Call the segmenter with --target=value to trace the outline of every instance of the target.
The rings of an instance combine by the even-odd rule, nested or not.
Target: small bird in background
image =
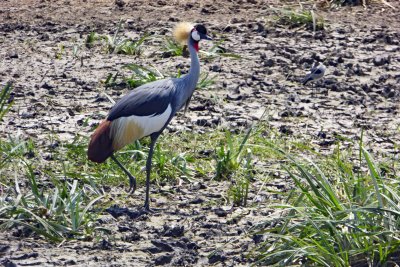
[[[326,69],[325,65],[323,63],[319,63],[317,66],[316,63],[312,69],[311,69],[310,73],[306,75],[304,79],[302,80],[302,84],[305,85],[310,82],[312,81],[316,81],[320,79],[324,76]]]
[[[129,192],[134,192],[136,188],[136,178],[130,174],[128,170],[118,161],[114,153],[129,144],[148,135],[151,139],[148,156],[146,163],[146,192],[144,210],[149,212],[149,195],[150,179],[152,159],[155,143],[160,135],[178,111],[186,105],[187,106],[196,87],[200,73],[200,65],[198,55],[200,40],[212,40],[207,34],[206,28],[200,24],[194,25],[187,23],[179,23],[174,30],[174,36],[178,42],[187,44],[189,50],[191,61],[190,69],[187,74],[179,78],[169,78],[145,84],[133,90],[122,98],[113,106],[106,119],[102,121],[91,137],[88,148],[88,158],[94,162],[101,163],[110,157],[126,174],[129,178],[130,184]]]

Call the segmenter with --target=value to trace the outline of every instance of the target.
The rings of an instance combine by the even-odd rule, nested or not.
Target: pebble
[[[209,68],[211,70],[209,71],[217,72],[221,72],[222,70],[220,65],[214,64],[216,65],[214,65]]]
[[[160,256],[155,259],[154,263],[156,266],[168,264],[170,263],[173,257],[173,254],[165,254]]]
[[[184,235],[184,233],[185,227],[182,225],[174,225],[170,226],[166,224],[162,227],[164,227],[164,236],[175,237],[180,237]]]
[[[151,243],[159,250],[163,252],[170,252],[174,251],[174,249],[171,245],[164,241],[160,240],[151,240]]]
[[[217,251],[213,253],[209,258],[208,263],[210,264],[214,264],[218,262],[224,262],[226,260],[226,256],[225,256],[224,252],[220,251]]]
[[[376,66],[382,66],[386,64],[389,64],[390,62],[390,57],[387,55],[379,55],[381,56],[376,56],[373,60],[373,64]]]

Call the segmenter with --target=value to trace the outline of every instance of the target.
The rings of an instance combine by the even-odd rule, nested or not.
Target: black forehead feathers
[[[204,25],[199,24],[198,23],[195,27],[198,32],[205,35],[207,34],[207,30]]]

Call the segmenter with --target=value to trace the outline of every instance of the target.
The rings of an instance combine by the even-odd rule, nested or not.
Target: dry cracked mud
[[[217,128],[239,129],[248,127],[266,111],[271,125],[282,132],[299,137],[310,135],[320,151],[331,151],[338,136],[356,140],[365,129],[365,141],[373,150],[398,155],[399,133],[400,65],[400,12],[378,3],[364,7],[347,7],[332,9],[317,6],[317,13],[325,19],[325,30],[314,33],[308,29],[277,26],[271,23],[276,9],[285,5],[297,9],[297,3],[267,0],[225,1],[151,1],[6,0],[0,2],[0,85],[12,80],[14,84],[14,106],[0,126],[0,136],[4,138],[17,133],[41,143],[45,136],[55,133],[64,140],[70,140],[78,130],[90,136],[90,129],[106,116],[111,104],[104,92],[117,99],[128,90],[124,88],[104,88],[103,83],[109,73],[128,72],[122,66],[131,62],[146,66],[153,65],[165,73],[176,73],[178,69],[188,70],[188,59],[181,57],[162,57],[161,36],[168,35],[177,21],[189,21],[205,23],[216,40],[224,39],[223,45],[226,50],[241,56],[240,60],[224,57],[202,61],[202,70],[215,77],[215,84],[205,90],[196,90],[187,115],[179,114],[172,122],[167,131],[211,131]],[[16,236],[13,232],[0,234],[0,261],[5,266],[64,266],[68,265],[89,266],[149,266],[169,264],[173,266],[206,266],[210,265],[233,266],[248,265],[252,261],[247,256],[256,243],[261,241],[259,236],[248,234],[249,229],[271,213],[266,202],[244,208],[217,207],[212,202],[223,198],[229,183],[209,180],[178,186],[167,185],[152,188],[152,204],[161,211],[154,214],[138,216],[132,208],[142,204],[143,187],[124,205],[111,206],[95,225],[109,230],[113,239],[85,241],[69,241],[56,245],[37,238]],[[123,33],[135,39],[147,32],[153,37],[140,57],[105,53],[100,46],[80,51],[79,60],[72,57],[73,44],[82,44],[91,30],[101,34],[113,34],[120,18],[127,21]],[[323,61],[327,67],[327,75],[313,86],[304,86],[299,82],[315,61]],[[82,126],[85,119],[89,119],[89,126]],[[254,201],[255,192],[251,192],[250,201]],[[202,44],[206,50],[212,44]],[[116,191],[115,199],[122,195]]]

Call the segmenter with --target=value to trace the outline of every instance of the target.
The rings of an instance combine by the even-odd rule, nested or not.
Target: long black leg
[[[116,157],[112,154],[111,157],[115,162],[125,173],[129,178],[130,187],[129,188],[128,193],[130,193],[131,194],[135,192],[137,186],[136,183],[136,178],[119,162]]]
[[[151,141],[149,151],[147,160],[146,165],[146,194],[144,207],[145,211],[150,211],[149,202],[149,198],[150,182],[150,178],[153,152],[154,152],[154,147],[158,137],[158,135],[151,136]]]

